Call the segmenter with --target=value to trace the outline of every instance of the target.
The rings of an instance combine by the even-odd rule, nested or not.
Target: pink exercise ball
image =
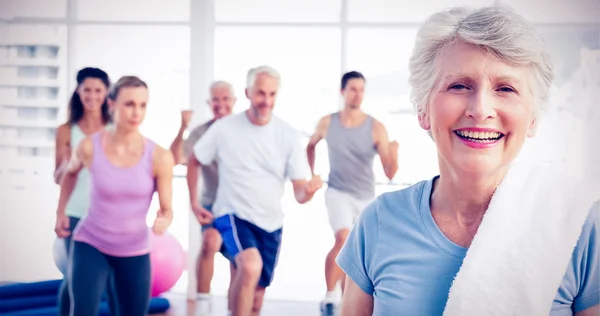
[[[186,267],[186,257],[183,248],[174,236],[167,232],[162,235],[156,235],[151,230],[150,237],[151,252],[150,253],[152,286],[151,291],[152,297],[156,297],[165,292],[169,291],[178,281]]]

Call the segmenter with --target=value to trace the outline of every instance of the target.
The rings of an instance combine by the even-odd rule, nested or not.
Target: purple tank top
[[[101,142],[102,132],[92,135],[93,147],[93,156],[91,165],[89,169],[91,177],[90,182],[90,204],[87,216],[82,219],[73,233],[73,240],[87,243],[105,254],[118,257],[127,257],[148,254],[150,250],[149,239],[149,229],[146,223],[146,218],[152,198],[156,188],[153,173],[152,155],[155,144],[151,141],[146,139],[142,158],[136,165],[126,168],[117,167],[108,160]]]

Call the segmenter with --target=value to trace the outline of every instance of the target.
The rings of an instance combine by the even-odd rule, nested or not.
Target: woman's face
[[[103,104],[107,96],[108,92],[107,86],[100,79],[94,78],[87,78],[78,86],[78,93],[83,104],[85,111],[100,111]]]
[[[518,154],[524,143],[526,137],[533,137],[535,133],[534,100],[530,84],[533,78],[530,68],[513,66],[498,59],[491,54],[473,45],[459,42],[451,46],[441,57],[439,64],[441,68],[437,82],[430,95],[427,114],[419,117],[421,128],[430,129],[438,150],[440,167],[456,171],[471,173],[478,175],[492,174],[511,163]]]
[[[146,107],[148,100],[148,90],[144,87],[124,87],[119,90],[116,100],[109,100],[109,104],[113,113],[114,123],[120,128],[126,130],[136,130],[143,121],[146,113]]]

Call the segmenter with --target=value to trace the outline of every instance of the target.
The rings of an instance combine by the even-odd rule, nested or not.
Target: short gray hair
[[[281,77],[278,71],[273,68],[269,66],[258,66],[260,67],[253,68],[248,71],[247,78],[247,88],[252,88],[254,85],[258,76],[262,74],[268,75],[269,76],[277,80],[278,84],[278,86],[281,82]]]
[[[233,85],[228,82],[219,80],[212,83],[209,89],[209,93],[212,98],[212,93],[213,89],[219,88],[223,87],[228,88],[229,92],[231,97],[235,97],[235,92],[233,86]]]
[[[474,9],[463,7],[452,8],[437,13],[429,17],[420,28],[417,35],[412,55],[409,62],[411,94],[410,98],[418,114],[426,114],[431,92],[439,78],[439,63],[441,54],[451,45],[459,41],[476,45],[509,64],[530,67],[535,82],[531,86],[535,99],[535,115],[544,110],[549,98],[551,84],[554,78],[554,68],[546,44],[539,33],[522,16],[518,14],[509,6],[502,4],[495,5]]]

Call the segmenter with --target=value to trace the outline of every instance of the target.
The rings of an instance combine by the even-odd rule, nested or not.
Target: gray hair
[[[247,88],[251,89],[254,85],[258,76],[262,74],[268,75],[269,76],[277,80],[278,84],[278,86],[281,82],[281,77],[278,71],[273,68],[269,66],[258,66],[260,67],[253,68],[248,71],[247,78]]]
[[[212,93],[213,89],[219,88],[223,87],[228,89],[231,97],[234,98],[235,98],[235,92],[233,86],[233,85],[228,82],[224,81],[216,81],[212,83],[209,89],[210,96],[212,97]]]
[[[544,110],[549,98],[550,86],[554,78],[554,71],[551,59],[546,45],[541,36],[522,16],[518,14],[509,6],[502,4],[498,4],[476,9],[458,7],[445,10],[430,16],[420,28],[417,34],[413,52],[409,62],[411,94],[410,98],[418,114],[426,114],[431,92],[437,82],[439,75],[439,65],[440,57],[449,46],[459,41],[476,45],[500,59],[510,64],[529,67],[532,71],[534,82],[531,86],[535,99],[535,115]]]

